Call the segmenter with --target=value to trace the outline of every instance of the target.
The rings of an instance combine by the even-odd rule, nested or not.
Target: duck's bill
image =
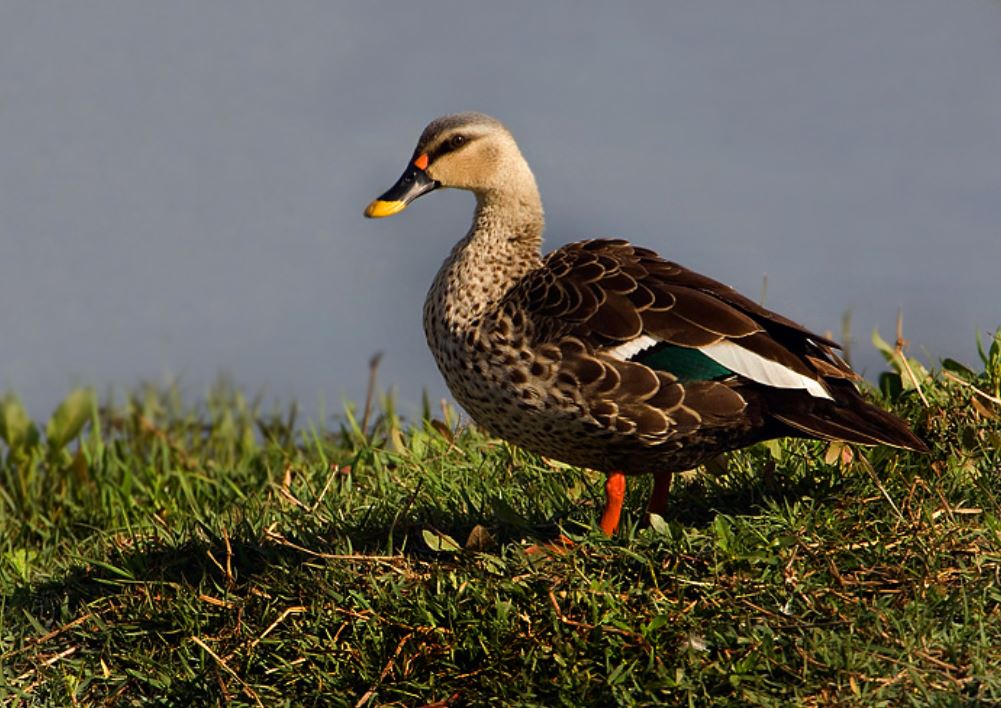
[[[411,163],[395,185],[367,206],[365,216],[371,218],[380,218],[390,216],[402,211],[413,201],[419,197],[437,188],[440,184],[429,177],[424,170]]]

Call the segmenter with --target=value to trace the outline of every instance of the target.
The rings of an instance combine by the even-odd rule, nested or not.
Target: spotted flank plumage
[[[477,202],[473,225],[442,265],[424,303],[424,326],[431,349],[452,394],[477,422],[499,436],[543,455],[610,474],[609,499],[618,494],[613,475],[655,473],[655,496],[665,497],[670,472],[691,468],[721,453],[774,437],[797,436],[926,450],[904,422],[865,401],[854,385],[857,376],[837,354],[837,344],[752,301],[724,285],[622,240],[602,239],[569,244],[541,257],[543,211],[534,177],[509,132],[499,122],[481,114],[460,114],[436,120],[424,131],[400,181],[367,209],[369,217],[397,213],[420,195],[444,186],[474,191]],[[611,533],[618,519],[607,511],[601,526]]]

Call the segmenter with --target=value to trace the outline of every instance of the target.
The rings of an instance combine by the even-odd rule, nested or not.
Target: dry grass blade
[[[996,405],[1001,406],[1001,398],[988,394],[972,384],[958,377],[947,370],[943,370],[941,373],[948,379],[972,390],[974,394]]]
[[[360,708],[368,703],[372,698],[378,688],[378,684],[383,681],[392,669],[403,648],[413,635],[413,631],[402,637],[397,644],[395,649],[380,673],[377,683],[370,687],[358,700],[355,704],[355,708]]]
[[[896,330],[897,336],[894,351],[895,356],[899,359],[903,369],[907,372],[909,380],[917,391],[926,409],[930,405],[914,372],[904,352],[909,343],[903,336],[903,330],[902,311],[898,311]]]
[[[79,647],[73,646],[41,661],[39,665],[41,667],[50,667],[65,658],[75,653]],[[37,670],[37,668],[28,671],[20,675],[15,679],[18,681],[24,681],[31,677]]]
[[[369,365],[369,374],[363,415],[360,428],[363,435],[367,437],[369,423],[375,395],[377,375],[378,368],[382,357],[382,352],[377,352],[370,358]]]
[[[291,615],[307,612],[308,608],[304,606],[293,606],[285,609],[278,618],[273,621],[264,631],[246,646],[245,652],[249,654],[255,647],[273,631]],[[227,661],[236,654],[236,649],[225,656]]]
[[[401,555],[378,555],[356,554],[333,554],[315,551],[294,543],[270,529],[266,529],[265,534],[269,539],[287,547],[311,556],[328,560],[340,560],[358,562],[390,563],[395,562],[407,562],[406,557]]]
[[[254,701],[256,705],[264,707],[257,694],[225,661],[201,639],[197,635],[193,635],[189,638],[205,651],[217,664],[221,668],[230,675],[240,684],[243,691],[246,696]]]
[[[0,659],[7,660],[30,649],[41,645],[82,624],[96,615],[91,612],[75,619],[49,632],[42,636],[28,640],[24,646],[18,649],[10,651],[0,656]]]

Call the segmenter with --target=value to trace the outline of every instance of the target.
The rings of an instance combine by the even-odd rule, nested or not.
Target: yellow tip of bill
[[[390,216],[398,213],[404,210],[407,205],[405,201],[386,201],[377,199],[371,202],[365,210],[365,216],[371,218],[380,218]]]

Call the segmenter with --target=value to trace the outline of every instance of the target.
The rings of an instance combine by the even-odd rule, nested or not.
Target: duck
[[[771,439],[793,437],[893,447],[927,453],[928,447],[900,418],[866,401],[856,385],[860,378],[838,353],[838,343],[754,302],[730,287],[619,238],[576,241],[543,255],[544,210],[535,178],[510,131],[498,120],[482,113],[468,112],[439,117],[425,127],[399,180],[365,209],[365,217],[380,218],[398,214],[420,197],[440,189],[462,189],[476,196],[472,226],[451,250],[431,284],[422,311],[427,342],[451,394],[477,424],[491,434],[544,457],[605,474],[605,501],[598,526],[609,537],[618,530],[628,477],[651,473],[654,481],[646,512],[664,515],[673,473],[689,470],[725,453]]]

